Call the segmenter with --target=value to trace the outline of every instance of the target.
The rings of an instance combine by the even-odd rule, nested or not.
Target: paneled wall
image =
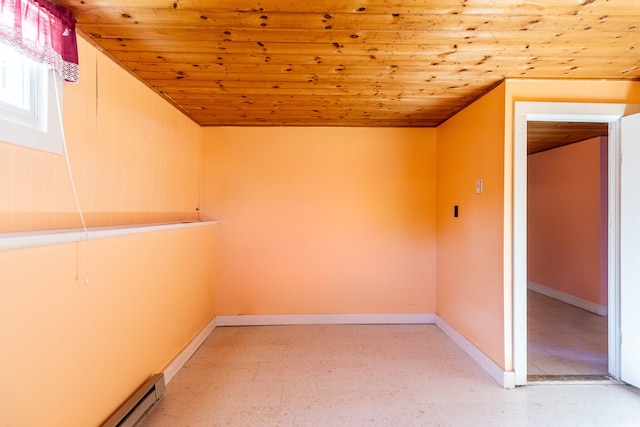
[[[98,426],[130,396],[151,374],[161,371],[214,317],[216,225],[200,225],[186,228],[95,240],[0,251],[0,426]],[[173,221],[197,218],[202,141],[202,130],[83,40],[79,40],[81,73],[78,85],[64,84],[64,117],[70,157],[80,200],[89,226]],[[0,240],[3,232],[80,227],[64,157],[15,146],[0,142]]]
[[[110,225],[195,219],[197,215],[202,130],[145,86],[83,40],[79,38],[79,50],[81,65],[79,84],[65,83],[63,93],[64,121],[70,160],[80,202],[89,226]],[[0,141],[0,232],[79,227],[80,223],[64,156],[20,147]]]
[[[162,370],[212,319],[214,304],[215,225],[93,240],[88,243],[69,243],[0,252],[0,370],[0,424],[7,426],[95,426],[101,424],[151,375]]]

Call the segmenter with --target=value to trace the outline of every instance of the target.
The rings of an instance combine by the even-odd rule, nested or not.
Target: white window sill
[[[83,229],[61,229],[26,232],[0,233],[0,251],[7,250],[74,242],[121,236],[160,231],[213,225],[218,223],[218,221],[195,221],[193,222],[170,223],[154,224],[139,224],[118,226],[102,227],[94,227],[88,228],[87,234]]]

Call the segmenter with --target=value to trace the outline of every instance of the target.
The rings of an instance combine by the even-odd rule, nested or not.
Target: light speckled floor
[[[600,316],[532,291],[528,291],[528,375],[575,375],[608,374],[608,322],[607,317]]]
[[[620,385],[530,386],[509,390],[504,390],[434,325],[312,325],[304,326],[229,327],[216,329],[193,357],[168,385],[163,399],[145,421],[144,427],[183,426],[428,426],[640,426],[640,390]]]

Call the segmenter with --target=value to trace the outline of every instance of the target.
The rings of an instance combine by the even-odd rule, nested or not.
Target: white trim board
[[[461,348],[495,380],[504,388],[508,389],[515,388],[515,375],[514,371],[505,371],[484,353],[440,317],[436,315],[436,320],[435,324],[455,343]]]
[[[577,307],[601,316],[608,316],[608,306],[594,303],[564,292],[534,282],[528,281],[527,284],[527,289],[546,296],[556,299],[560,301]]]
[[[82,229],[61,229],[21,232],[0,233],[0,250],[8,250],[75,242],[105,238],[177,229],[205,226],[218,224],[218,221],[194,221],[192,222],[166,223],[156,224],[140,224],[102,227],[89,227],[86,231]]]
[[[214,317],[196,336],[167,366],[163,371],[165,381],[165,385],[169,383],[178,372],[193,355],[209,336],[216,326],[216,318]]]
[[[254,315],[216,316],[216,326],[254,326],[310,324],[435,324],[435,314],[298,314],[296,315]]]

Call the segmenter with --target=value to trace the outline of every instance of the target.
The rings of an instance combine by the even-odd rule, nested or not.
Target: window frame
[[[63,80],[55,71],[28,59],[25,63],[29,68],[29,75],[31,76],[30,91],[28,95],[33,103],[29,110],[25,109],[2,102],[0,109],[0,142],[8,143],[39,150],[57,154],[63,154],[63,140],[61,120],[62,106]]]

